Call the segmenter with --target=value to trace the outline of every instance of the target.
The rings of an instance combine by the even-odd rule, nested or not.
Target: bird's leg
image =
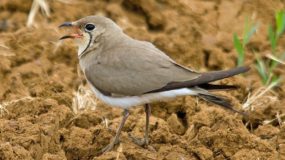
[[[146,104],[145,107],[146,117],[145,136],[144,135],[145,142],[146,147],[149,143],[149,121],[151,113],[151,106],[148,104]]]
[[[119,142],[119,139],[121,131],[129,115],[129,112],[126,108],[123,113],[123,117],[121,122],[116,132],[116,133],[115,137],[111,140],[111,143],[104,148],[103,148],[101,152],[107,152],[111,150],[112,150],[112,149],[114,146],[115,145]]]
[[[146,119],[145,134],[143,139],[136,138],[129,134],[129,135],[133,142],[140,146],[142,146],[147,147],[149,143],[149,138],[148,140],[149,132],[149,120],[151,112],[151,106],[148,104],[146,104],[145,107]]]

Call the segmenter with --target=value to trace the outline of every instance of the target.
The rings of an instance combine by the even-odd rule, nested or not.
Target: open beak
[[[80,30],[78,26],[73,24],[72,22],[65,22],[59,26],[59,28],[66,27],[70,27],[74,28],[74,29],[76,33],[71,34],[67,35],[64,36],[59,39],[60,40],[71,38],[71,39],[78,38],[82,38],[83,36],[83,35]]]

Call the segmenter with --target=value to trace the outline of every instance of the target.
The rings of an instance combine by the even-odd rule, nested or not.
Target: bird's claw
[[[131,135],[131,133],[128,134],[128,135],[131,139],[133,142],[134,143],[142,147],[147,148],[149,143],[147,139],[145,138],[137,138]]]
[[[111,143],[109,144],[100,151],[100,153],[103,153],[111,151],[114,147],[114,144]]]
[[[102,149],[99,153],[103,153],[111,151],[114,147],[115,145],[119,143],[119,139],[118,141],[113,141],[112,139],[111,143],[110,143]]]

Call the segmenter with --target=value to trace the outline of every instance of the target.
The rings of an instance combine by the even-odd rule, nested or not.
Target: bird
[[[216,95],[210,92],[216,90],[236,89],[237,87],[233,85],[223,85],[211,84],[211,82],[234,76],[238,74],[247,72],[250,68],[246,66],[237,67],[232,69],[219,71],[213,71],[201,73],[179,64],[172,59],[150,42],[137,40],[125,34],[121,28],[111,19],[104,16],[94,15],[87,16],[72,22],[65,22],[58,27],[61,28],[72,28],[73,33],[62,36],[59,40],[73,39],[77,45],[78,49],[78,57],[80,67],[84,74],[88,84],[90,85],[96,97],[111,107],[118,107],[123,109],[123,115],[114,137],[107,146],[102,149],[102,153],[112,150],[116,144],[118,144],[121,131],[129,115],[129,110],[136,106],[143,105],[146,113],[146,121],[144,137],[140,139],[139,138],[131,137],[135,144],[145,147],[149,146],[149,120],[151,112],[151,103],[159,101],[163,101],[183,96],[196,96],[200,98],[236,112],[240,112],[232,108],[232,103],[227,99]]]

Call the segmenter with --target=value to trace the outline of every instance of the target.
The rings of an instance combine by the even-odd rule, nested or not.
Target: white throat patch
[[[81,53],[88,47],[90,35],[89,37],[88,33],[83,33],[83,37],[79,39],[76,39],[76,42],[78,46],[78,55],[79,57]],[[93,41],[92,39],[91,41]]]

